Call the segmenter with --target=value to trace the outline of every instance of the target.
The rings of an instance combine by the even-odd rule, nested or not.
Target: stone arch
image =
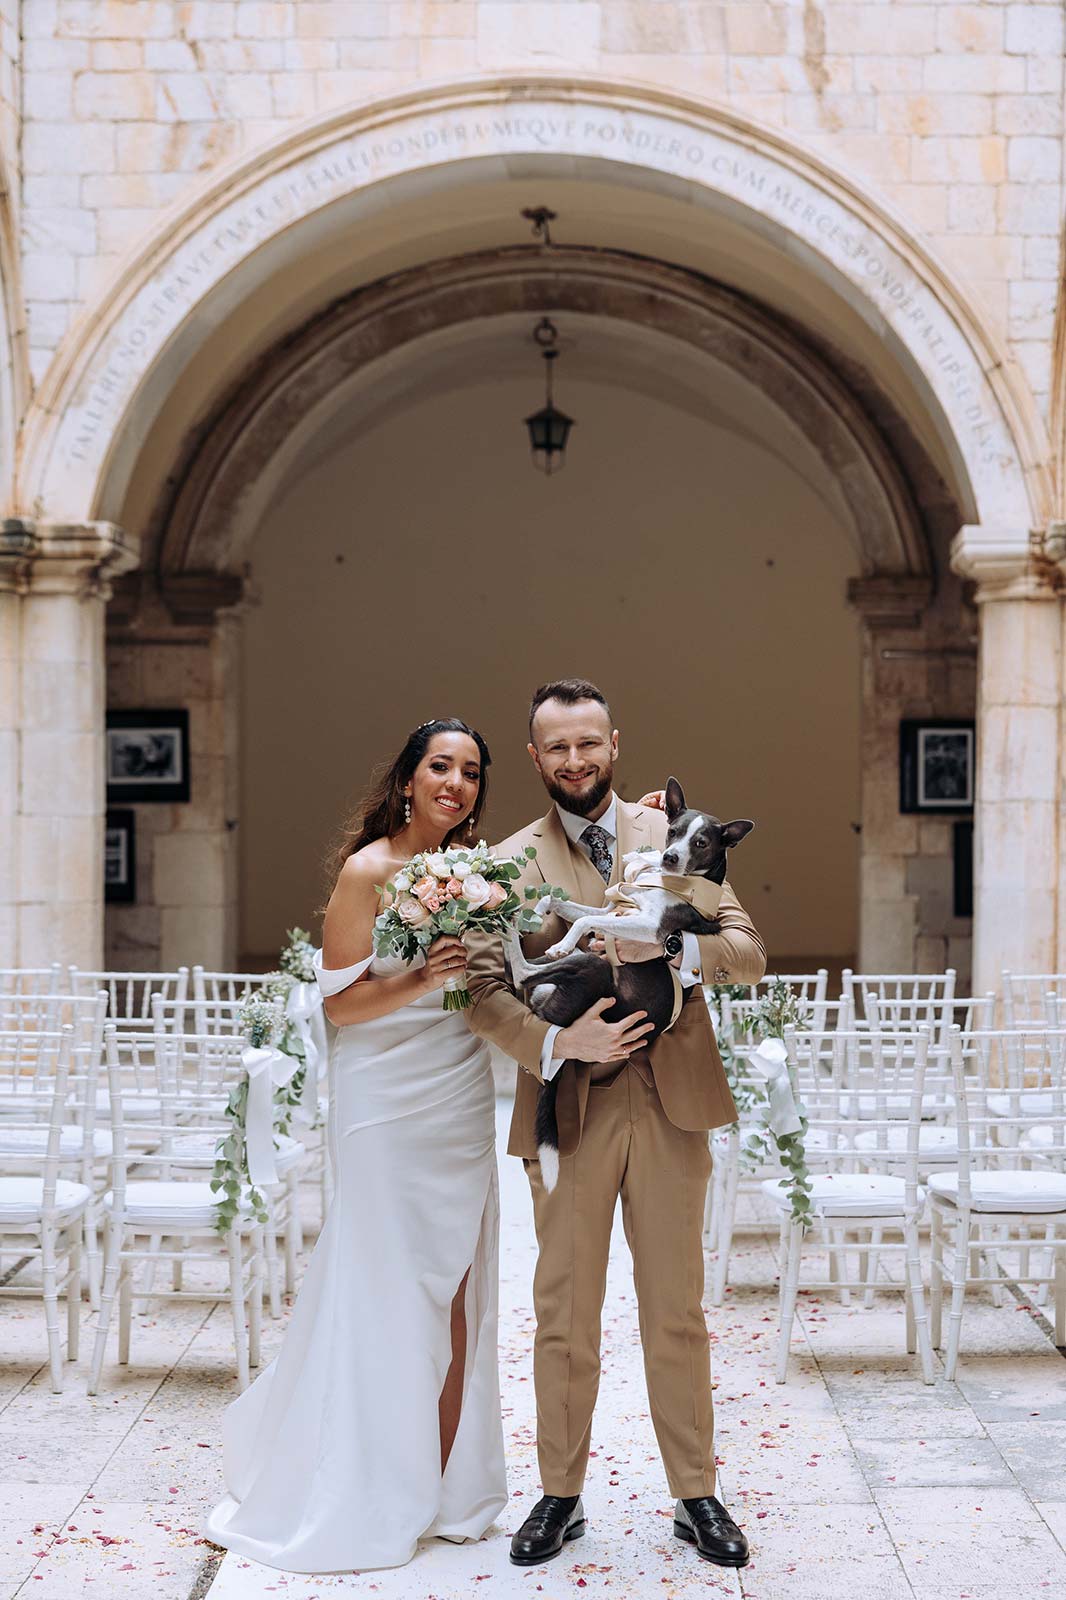
[[[113,514],[107,496],[129,471],[160,402],[163,355],[178,361],[241,301],[250,276],[323,237],[332,216],[414,186],[497,175],[603,172],[737,219],[786,254],[800,273],[816,273],[885,346],[886,363],[916,394],[953,465],[965,516],[1023,555],[1029,527],[1046,519],[1050,502],[1046,438],[1031,395],[1008,352],[945,270],[882,201],[790,141],[729,112],[678,95],[604,82],[523,76],[407,93],[311,123],[217,172],[181,211],[163,223],[57,355],[28,418],[19,500],[52,520],[79,521]]]
[[[176,477],[179,487],[142,552],[145,565],[156,567],[173,594],[183,575],[238,571],[248,557],[260,518],[310,438],[322,429],[325,412],[344,409],[350,386],[404,345],[473,321],[513,313],[607,317],[682,342],[709,361],[730,366],[769,398],[784,432],[802,438],[832,478],[862,573],[925,576],[932,572],[926,537],[909,490],[881,435],[829,367],[772,318],[739,296],[689,272],[615,252],[570,248],[519,248],[434,262],[359,290],[264,358],[198,431],[197,447]]]
[[[16,511],[15,482],[18,434],[27,405],[30,388],[26,343],[25,314],[21,283],[21,258],[14,198],[7,159],[0,159],[0,493],[5,516]]]

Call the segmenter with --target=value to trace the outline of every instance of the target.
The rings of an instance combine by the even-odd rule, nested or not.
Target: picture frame
[[[110,809],[106,812],[104,852],[104,897],[106,903],[133,903],[136,898],[135,812],[131,809]]]
[[[141,710],[111,710],[107,712],[105,765],[108,804],[135,803],[183,803],[190,799],[190,775],[188,713],[186,709],[162,710],[153,708]]]
[[[901,720],[900,728],[900,812],[909,813],[971,815],[974,807],[975,781],[975,723],[973,719],[914,718]]]

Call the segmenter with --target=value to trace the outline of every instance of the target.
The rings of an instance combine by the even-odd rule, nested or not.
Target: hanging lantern
[[[548,476],[561,469],[565,462],[565,452],[573,420],[554,406],[553,399],[553,364],[559,353],[555,346],[558,338],[557,330],[546,316],[533,329],[533,338],[540,348],[546,365],[546,402],[543,408],[525,418],[534,464]]]

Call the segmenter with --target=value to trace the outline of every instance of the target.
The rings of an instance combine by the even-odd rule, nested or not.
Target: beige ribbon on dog
[[[661,889],[690,904],[702,917],[711,918],[717,915],[723,887],[699,876],[679,876],[648,871],[641,874],[640,882],[624,882],[608,887],[604,900],[612,908],[612,913],[623,918],[627,910],[640,910],[639,900],[633,897],[643,890]],[[673,981],[674,997],[671,1017],[664,1032],[669,1030],[677,1020],[683,1003],[684,992],[676,969],[670,965],[669,970]],[[613,968],[619,966],[614,935],[604,932],[605,953]]]

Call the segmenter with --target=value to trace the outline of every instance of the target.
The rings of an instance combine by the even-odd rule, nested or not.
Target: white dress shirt
[[[702,980],[702,964],[697,937],[684,932],[680,967],[678,973],[682,988],[689,988]],[[567,835],[591,860],[591,852],[582,839],[583,832],[591,825],[591,819],[569,812],[556,802],[557,815]],[[541,1076],[548,1082],[563,1066],[564,1058],[553,1059],[554,1044],[561,1027],[552,1025],[545,1036],[541,1057]],[[617,797],[613,792],[607,810],[595,823],[609,836],[612,853],[612,867],[617,866]]]

